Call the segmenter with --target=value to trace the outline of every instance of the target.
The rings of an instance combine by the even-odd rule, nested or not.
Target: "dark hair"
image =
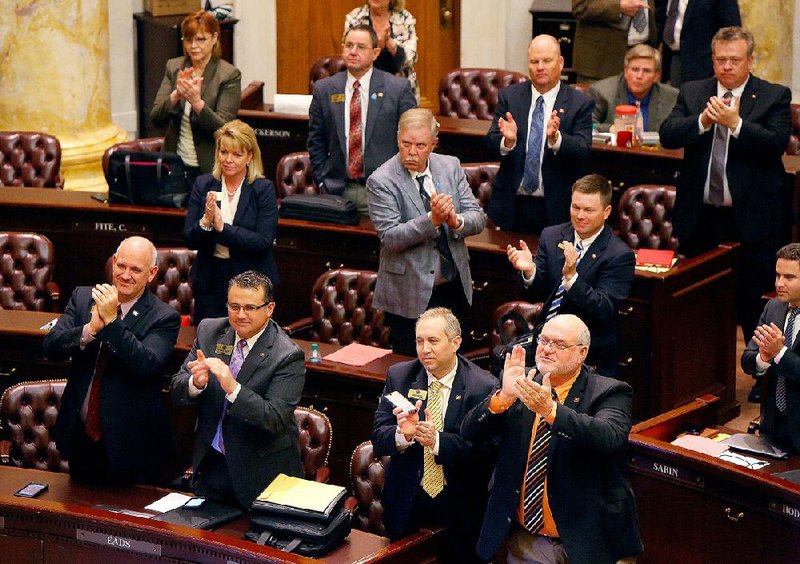
[[[586,194],[599,194],[604,207],[611,204],[612,196],[611,182],[603,176],[598,174],[589,174],[577,180],[572,187],[572,193],[578,192]]]
[[[192,39],[201,31],[205,31],[212,35],[217,33],[217,41],[212,52],[212,58],[220,58],[222,54],[220,36],[220,26],[218,21],[214,15],[209,12],[203,10],[199,10],[188,15],[184,18],[181,24],[181,33],[182,39]],[[184,46],[184,53],[186,56],[186,51]]]
[[[270,278],[263,274],[252,270],[249,270],[235,276],[229,281],[228,290],[235,286],[239,288],[250,289],[262,289],[267,303],[272,302],[274,298],[274,287]]]
[[[800,262],[800,243],[790,243],[780,248],[776,254],[776,258],[779,259],[794,261]]]
[[[373,49],[378,47],[378,38],[377,34],[371,25],[362,23],[355,25],[346,30],[342,38],[342,42],[344,45],[347,35],[352,31],[363,31],[369,33],[372,44]]]
[[[745,28],[737,26],[731,26],[727,27],[724,27],[718,30],[712,39],[711,47],[713,56],[715,49],[715,44],[718,42],[729,42],[741,40],[745,40],[747,47],[747,56],[752,57],[754,50],[755,43],[753,34]]]

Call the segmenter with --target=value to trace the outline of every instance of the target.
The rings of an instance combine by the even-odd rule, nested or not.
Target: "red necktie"
[[[107,366],[110,354],[109,347],[105,342],[101,342],[99,347],[95,370],[92,381],[88,403],[85,425],[86,434],[94,441],[99,441],[102,437],[100,416],[101,383],[103,374]],[[118,306],[117,314],[121,321],[122,316],[121,307]]]
[[[359,81],[355,81],[353,87],[353,91],[350,103],[349,128],[348,153],[349,157],[348,162],[348,174],[350,178],[357,179],[363,176],[362,132],[362,113]]]

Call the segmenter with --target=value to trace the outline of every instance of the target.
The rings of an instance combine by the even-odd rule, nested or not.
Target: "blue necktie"
[[[565,294],[564,281],[562,276],[562,279],[551,303],[546,319],[548,321],[557,315]],[[579,241],[575,247],[578,252],[578,258],[576,264],[576,268],[582,258],[583,248],[582,241]]]
[[[776,407],[780,413],[784,413],[787,407],[786,386],[786,380],[784,374],[778,373],[776,381]],[[794,342],[794,328],[796,317],[800,312],[800,308],[791,307],[786,325],[785,334],[785,345],[788,350],[792,350]]]
[[[529,132],[522,185],[526,193],[531,194],[539,188],[539,184],[541,164],[541,151],[544,128],[544,100],[542,96],[539,96],[536,101],[535,109],[533,113]]]
[[[244,362],[244,349],[247,344],[246,339],[240,339],[232,355],[229,367],[235,380]],[[229,402],[225,398],[221,415],[217,427],[216,433],[212,441],[212,447],[221,453],[225,455],[224,441],[222,431],[222,423],[227,413]]]

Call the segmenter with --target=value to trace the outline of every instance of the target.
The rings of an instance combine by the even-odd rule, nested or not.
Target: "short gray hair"
[[[438,137],[439,128],[439,124],[430,110],[423,108],[413,108],[406,111],[402,114],[398,123],[398,135],[403,131],[410,129],[414,129],[428,127],[433,138]]]
[[[461,327],[459,321],[449,308],[441,307],[435,307],[437,308],[432,308],[422,313],[417,320],[415,327],[422,321],[430,319],[439,318],[443,319],[445,322],[445,333],[450,340],[461,336]]]
[[[590,347],[591,341],[591,336],[588,328],[581,318],[573,314],[559,314],[550,319],[547,323],[556,319],[563,319],[578,327],[578,336],[576,344],[588,347]]]

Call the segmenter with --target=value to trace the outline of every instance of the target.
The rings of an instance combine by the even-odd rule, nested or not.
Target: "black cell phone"
[[[195,497],[190,499],[184,504],[183,508],[189,509],[193,509],[201,507],[205,501],[205,497]]]
[[[37,496],[48,489],[48,484],[31,482],[16,492],[14,495],[19,497],[23,497],[32,498]]]

